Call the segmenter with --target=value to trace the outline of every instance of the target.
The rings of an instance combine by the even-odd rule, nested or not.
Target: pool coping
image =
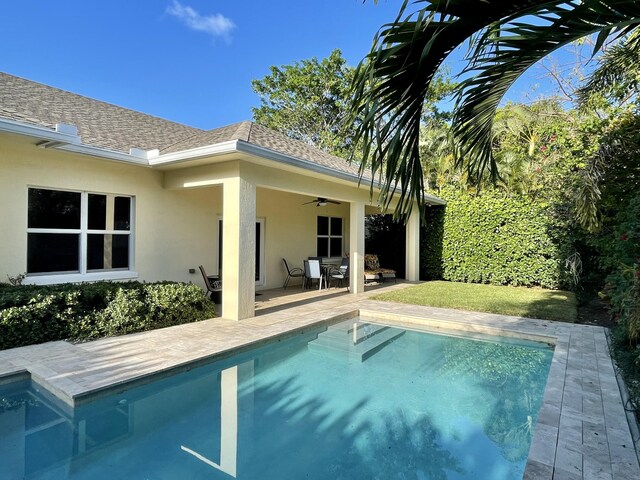
[[[367,295],[351,295],[337,298],[330,298],[237,322],[223,319],[214,319],[147,332],[75,344],[58,342],[0,351],[0,383],[28,376],[69,405],[78,404],[155,379],[182,369],[221,359],[240,349],[247,349],[326,324],[345,320],[357,313],[400,325],[460,330],[553,343],[555,350],[525,470],[524,479],[564,478],[569,479],[640,479],[640,468],[632,434],[624,408],[623,397],[609,352],[605,329],[601,327],[385,302],[369,300]],[[396,285],[388,289],[403,288],[407,285]]]

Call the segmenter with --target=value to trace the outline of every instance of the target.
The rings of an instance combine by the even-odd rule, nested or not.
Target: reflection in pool
[[[478,340],[390,328],[355,320],[300,335],[149,383],[70,409],[36,385],[26,381],[0,386],[0,479],[177,479],[269,479],[470,478],[521,479],[553,351],[546,345],[492,338]]]

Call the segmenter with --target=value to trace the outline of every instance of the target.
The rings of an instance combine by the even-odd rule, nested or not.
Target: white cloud
[[[179,19],[189,28],[198,31],[204,32],[214,37],[221,37],[228,41],[230,38],[230,33],[235,27],[233,21],[221,14],[203,15],[191,7],[181,4],[177,0],[173,0],[172,4],[168,6],[166,12],[171,15]]]

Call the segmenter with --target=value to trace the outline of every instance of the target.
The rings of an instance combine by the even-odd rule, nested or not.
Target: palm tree
[[[397,185],[401,186],[399,203],[395,213],[397,218],[407,220],[415,201],[424,212],[424,184],[419,145],[422,106],[430,84],[438,68],[449,53],[468,39],[472,40],[467,66],[463,73],[464,80],[459,84],[452,128],[456,141],[456,157],[459,165],[463,160],[470,175],[480,179],[487,171],[494,180],[498,175],[496,161],[491,152],[492,133],[495,112],[506,91],[529,67],[556,49],[588,35],[597,34],[594,53],[609,39],[621,38],[634,32],[640,23],[640,2],[634,0],[476,0],[405,0],[395,21],[382,27],[375,40],[372,50],[358,66],[352,86],[353,95],[352,116],[359,121],[355,137],[363,146],[360,171],[371,168],[374,178],[380,178],[382,184],[380,200],[388,206]],[[417,4],[418,10],[409,12]]]

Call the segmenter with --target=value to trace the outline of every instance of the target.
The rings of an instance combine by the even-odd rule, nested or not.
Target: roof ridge
[[[288,142],[292,142],[318,153],[322,154],[327,156],[336,158],[349,163],[349,160],[345,158],[335,154],[328,152],[317,146],[308,143],[302,140],[291,137],[286,134],[282,132],[260,124],[252,121],[252,124],[267,131],[271,134],[276,134],[284,140]]]
[[[253,121],[249,121],[250,124],[246,142],[250,142],[251,136],[254,126],[256,123]]]
[[[186,137],[182,138],[175,142],[160,149],[160,152],[164,151],[178,144],[182,143],[198,136],[201,135],[205,131],[201,131],[197,132],[194,132],[193,134]]]
[[[252,121],[245,120],[229,125],[230,126],[238,125],[235,129],[232,136],[239,140],[245,141],[249,141],[252,125]],[[248,130],[246,135],[242,135],[243,131],[248,125]]]

